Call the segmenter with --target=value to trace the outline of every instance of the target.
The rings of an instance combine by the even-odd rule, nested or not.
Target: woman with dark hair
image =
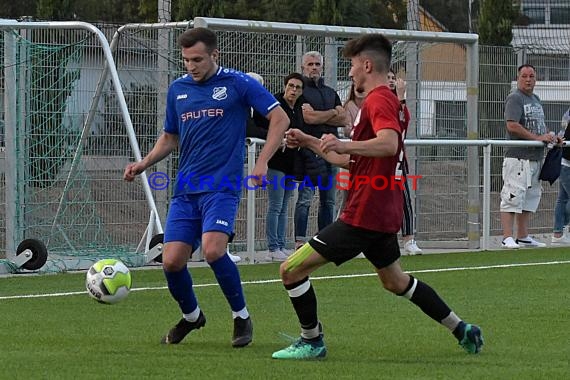
[[[288,205],[296,186],[294,182],[297,172],[302,172],[303,159],[302,154],[297,148],[293,149],[282,146],[268,162],[267,182],[268,206],[266,217],[266,227],[267,253],[264,258],[265,261],[285,261],[291,252],[286,247],[288,212]],[[289,118],[290,123],[289,128],[297,128],[305,130],[303,115],[302,111],[304,82],[302,74],[294,72],[286,76],[283,81],[283,90],[273,95],[279,102]],[[251,125],[247,131],[248,136],[265,139],[268,132],[268,121],[258,113],[253,113]],[[255,76],[247,73],[254,78]]]
[[[366,96],[365,92],[360,92],[355,89],[354,84],[351,84],[349,97],[343,105],[347,115],[347,124],[342,128],[343,134],[345,138],[350,138],[355,121],[359,110],[363,101]]]
[[[401,229],[404,246],[404,250],[403,255],[413,255],[422,254],[422,250],[418,246],[414,238],[414,229],[413,223],[414,219],[411,196],[407,179],[404,182],[404,216]],[[403,122],[403,130],[402,139],[405,139],[410,119],[410,114],[406,104],[405,94],[406,92],[406,83],[402,78],[398,78],[393,70],[391,68],[388,73],[388,83],[390,88],[400,101],[400,118]],[[407,159],[405,153],[404,154],[402,169],[404,177],[409,174],[409,169]]]

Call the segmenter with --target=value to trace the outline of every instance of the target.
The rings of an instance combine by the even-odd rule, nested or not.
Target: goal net
[[[99,81],[104,70],[116,70],[105,38],[98,29],[84,23],[16,23],[2,22],[0,26],[0,51],[2,66],[2,95],[3,131],[0,192],[2,199],[0,214],[0,257],[4,256],[4,271],[14,271],[13,260],[19,242],[25,239],[38,239],[47,246],[49,261],[39,270],[46,272],[84,269],[100,258],[119,258],[129,266],[145,265],[145,238],[157,231],[162,233],[151,193],[145,193],[140,181],[133,185],[121,180],[126,163],[141,157],[127,130],[133,129],[121,88],[110,74],[104,82]]]

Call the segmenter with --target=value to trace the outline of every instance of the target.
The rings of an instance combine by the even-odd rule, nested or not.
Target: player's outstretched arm
[[[323,135],[322,140],[304,133],[298,129],[292,129],[286,132],[286,139],[288,147],[304,147],[311,150],[332,164],[343,168],[348,169],[349,165],[350,155],[339,153],[332,150],[326,152],[321,148],[321,143],[325,136],[330,136],[342,144],[342,141],[338,140],[334,135]]]
[[[156,142],[153,148],[141,161],[128,164],[125,169],[123,179],[127,181],[133,181],[135,177],[154,164],[160,161],[170,154],[178,145],[178,135],[163,132]]]
[[[400,136],[396,130],[390,129],[382,129],[377,132],[376,137],[365,141],[347,141],[343,143],[341,152],[344,153],[368,157],[390,157],[396,155],[398,151]],[[326,151],[331,149],[335,150],[335,145],[330,146],[335,142],[329,142],[328,136],[325,140],[323,138],[322,149]],[[335,151],[339,152],[338,147]]]

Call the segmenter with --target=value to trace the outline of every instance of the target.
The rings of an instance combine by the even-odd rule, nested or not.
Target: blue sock
[[[232,261],[228,255],[224,254],[221,258],[209,264],[212,269],[223,292],[231,307],[232,311],[237,312],[241,310],[245,307],[245,299],[243,293],[239,272],[237,266]]]
[[[183,313],[188,314],[195,310],[198,305],[192,286],[193,285],[191,276],[187,268],[185,268],[178,272],[170,272],[164,271],[165,276],[167,281],[168,287],[172,296],[178,303]]]

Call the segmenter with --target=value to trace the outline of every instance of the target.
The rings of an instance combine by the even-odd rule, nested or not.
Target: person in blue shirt
[[[289,124],[289,118],[273,95],[257,82],[243,73],[217,65],[219,53],[216,34],[207,28],[193,28],[183,33],[178,40],[187,74],[173,81],[168,90],[164,128],[154,147],[141,161],[127,165],[124,174],[125,181],[133,181],[136,176],[166,157],[175,149],[179,148],[179,166],[173,196],[168,213],[164,232],[163,268],[170,292],[182,311],[182,319],[161,339],[164,344],[179,344],[188,333],[205,325],[206,319],[197,302],[187,264],[194,250],[201,246],[203,256],[211,268],[231,308],[234,322],[232,347],[244,347],[252,341],[253,328],[243,292],[238,268],[226,254],[226,247],[233,230],[242,187],[262,184],[267,172],[267,163],[280,145]],[[258,158],[249,181],[243,177],[246,123],[252,108],[270,120],[267,141]]]

